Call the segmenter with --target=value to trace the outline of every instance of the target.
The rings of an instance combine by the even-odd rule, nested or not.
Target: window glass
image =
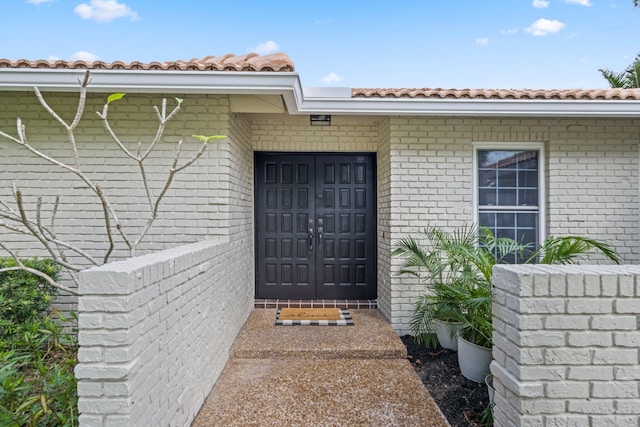
[[[529,245],[533,248],[538,245],[539,227],[539,152],[535,150],[483,150],[477,151],[478,204],[478,218],[480,226],[489,228],[498,237],[508,237]],[[516,262],[520,261],[514,258],[507,261]]]

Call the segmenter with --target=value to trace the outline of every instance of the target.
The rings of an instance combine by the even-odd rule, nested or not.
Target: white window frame
[[[503,142],[472,142],[473,154],[473,176],[472,180],[473,196],[473,224],[479,224],[479,204],[478,199],[479,195],[478,184],[478,150],[493,150],[497,151],[506,150],[519,150],[538,151],[538,230],[538,241],[541,245],[546,237],[546,158],[543,143],[525,143]]]

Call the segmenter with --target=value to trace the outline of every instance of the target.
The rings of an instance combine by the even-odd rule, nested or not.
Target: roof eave
[[[92,69],[91,74],[90,92],[169,93],[192,94],[276,94],[282,96],[290,114],[378,115],[406,116],[509,117],[640,117],[640,100],[578,100],[468,99],[398,98],[371,98],[349,97],[327,98],[304,97],[299,75],[294,72],[251,71],[245,72],[237,71],[127,70],[108,70]],[[32,69],[0,68],[0,90],[32,90],[35,85],[43,91],[77,91],[80,79],[87,70],[81,69]]]
[[[493,117],[497,116],[514,117],[640,117],[640,100],[588,100],[486,99],[422,99],[352,98],[348,100],[338,99],[331,100],[323,99],[305,99],[296,112],[300,114],[312,114],[320,112],[327,114],[348,114],[420,116]]]
[[[92,69],[89,88],[90,92],[105,92],[162,93],[262,93],[270,91],[279,91],[290,90],[299,80],[297,73],[291,72],[250,71],[246,72],[236,71],[213,71],[129,70],[108,70]],[[78,91],[79,82],[86,71],[85,69],[20,69],[0,68],[0,89],[9,90],[31,90],[35,86],[44,91]]]

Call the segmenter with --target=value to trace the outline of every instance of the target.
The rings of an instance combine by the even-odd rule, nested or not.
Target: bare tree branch
[[[146,159],[154,148],[156,143],[160,141],[166,127],[166,123],[174,117],[180,109],[180,101],[178,104],[171,112],[167,118],[166,113],[166,99],[163,99],[162,104],[162,112],[160,113],[157,107],[153,106],[156,112],[160,123],[155,136],[151,143],[145,152],[140,158],[142,160]]]
[[[58,240],[52,230],[42,225],[42,229],[45,233],[43,236],[50,242],[58,246],[61,246],[75,253],[89,261],[92,264],[97,266],[102,265],[88,253],[66,242]],[[17,233],[32,236],[34,236],[29,229],[23,226],[12,225],[0,220],[0,227],[2,227]],[[0,217],[2,217],[21,223],[21,218],[11,216],[0,211]],[[83,270],[81,267],[70,264],[59,263],[65,267],[65,268],[77,271]]]
[[[50,215],[50,226],[44,224],[46,211],[42,197],[38,197],[35,206],[35,220],[29,218],[21,190],[14,185],[14,197],[17,210],[0,200],[0,217],[15,224],[0,220],[0,227],[16,233],[32,236],[38,240],[56,262],[67,270],[74,281],[78,283],[77,272],[83,268],[68,261],[67,255],[79,256],[92,265],[101,265],[108,262],[116,248],[116,235],[129,250],[129,255],[134,256],[138,246],[144,238],[159,215],[159,208],[174,180],[175,175],[193,164],[202,156],[208,145],[210,139],[224,138],[224,136],[211,136],[193,135],[203,141],[195,154],[182,165],[178,165],[184,140],[179,140],[164,183],[160,189],[159,193],[156,197],[144,163],[162,140],[168,122],[174,118],[181,108],[182,99],[175,98],[177,104],[167,113],[167,100],[163,99],[160,108],[154,106],[158,121],[158,125],[152,140],[145,148],[140,140],[135,152],[129,149],[123,140],[117,134],[109,120],[109,104],[124,97],[125,93],[116,93],[109,96],[101,112],[97,112],[107,133],[127,158],[133,159],[138,166],[149,209],[148,218],[135,240],[131,240],[125,230],[110,199],[105,193],[101,185],[94,181],[81,167],[80,157],[75,131],[83,116],[87,100],[87,88],[90,82],[90,74],[88,70],[80,82],[80,91],[76,112],[72,121],[68,123],[51,107],[39,89],[35,88],[36,97],[41,105],[66,131],[73,161],[69,164],[32,146],[27,136],[26,127],[20,118],[16,118],[17,137],[0,130],[0,136],[24,148],[34,155],[77,176],[96,196],[102,208],[105,234],[108,245],[101,260],[95,258],[87,251],[56,236],[55,223],[60,201],[59,195],[55,200]],[[8,252],[17,262],[19,266],[0,271],[21,270],[27,271],[42,277],[54,286],[73,294],[77,292],[56,282],[51,278],[38,271],[26,267],[8,247],[0,242],[0,247]]]
[[[47,240],[38,230],[27,217],[23,202],[22,195],[21,191],[14,184],[13,188],[15,200],[18,207],[18,211],[20,214],[20,218],[23,225],[28,229],[30,233],[40,241],[45,248],[52,256],[57,262],[57,254],[53,250],[49,244]]]
[[[111,231],[111,226],[109,221],[106,221],[106,228],[107,236],[109,243],[109,247],[103,259],[103,264],[106,264],[114,248],[113,235]],[[108,218],[109,214],[108,211],[108,207],[106,203],[106,199],[102,193],[101,187],[97,187],[102,205],[105,218]],[[126,244],[130,246],[128,242]]]
[[[130,152],[122,142],[116,134],[112,128],[108,120],[108,113],[109,105],[110,104],[106,103],[103,108],[103,113],[97,112],[97,114],[102,120],[104,126],[107,131],[114,141],[123,152],[129,157],[134,160],[138,161],[139,157]]]

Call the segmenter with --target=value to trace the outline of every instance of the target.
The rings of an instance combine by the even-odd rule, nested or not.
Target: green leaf
[[[192,135],[192,137],[200,140],[204,142],[204,143],[208,143],[210,140],[215,139],[224,139],[228,136],[224,135],[214,135],[210,136],[198,135]]]
[[[110,95],[109,95],[107,99],[107,104],[109,104],[112,102],[122,99],[126,94],[124,93],[115,93]]]
[[[184,99],[180,98],[175,97],[176,103],[177,101],[178,106],[180,106],[183,101],[183,100]]]

